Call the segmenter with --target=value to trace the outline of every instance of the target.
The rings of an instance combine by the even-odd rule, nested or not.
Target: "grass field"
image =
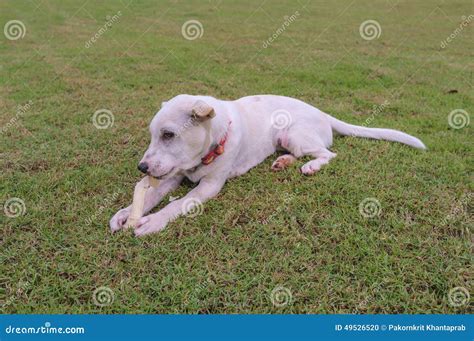
[[[0,1],[0,22],[2,27],[12,20],[21,20],[19,37],[12,32],[0,35],[0,122],[1,167],[0,200],[5,209],[1,219],[1,311],[7,313],[464,313],[472,311],[472,303],[462,297],[473,288],[472,248],[473,128],[466,121],[474,110],[473,69],[474,10],[471,1],[348,0],[307,2],[235,1],[71,1]],[[107,222],[116,211],[130,203],[135,182],[141,177],[135,168],[149,142],[148,124],[162,102],[180,93],[204,94],[226,99],[264,93],[294,96],[352,124],[400,129],[421,138],[429,149],[422,152],[397,143],[351,138],[336,138],[332,150],[339,155],[314,177],[303,177],[298,170],[307,158],[278,173],[270,172],[273,156],[243,176],[229,181],[217,198],[205,204],[201,215],[177,219],[159,234],[136,239],[130,231],[110,234]],[[92,120],[95,111],[109,109],[115,121],[105,129],[97,129]],[[375,198],[379,214],[367,219],[358,209],[365,198]],[[376,37],[358,31],[366,20],[375,20]],[[198,20],[198,34],[181,31],[188,20]],[[193,186],[188,182],[172,195],[182,197]]]

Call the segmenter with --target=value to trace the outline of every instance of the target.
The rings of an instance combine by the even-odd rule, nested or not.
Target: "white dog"
[[[245,97],[234,101],[226,101],[206,96],[179,95],[164,103],[150,124],[151,142],[137,168],[144,173],[162,180],[158,188],[148,188],[145,200],[145,214],[159,203],[167,193],[177,188],[184,177],[200,183],[184,197],[171,202],[159,212],[142,217],[134,234],[139,236],[160,231],[171,221],[218,194],[227,179],[243,174],[263,161],[277,150],[283,150],[289,153],[277,158],[272,166],[272,170],[281,170],[302,156],[309,155],[315,158],[301,166],[301,172],[306,175],[312,175],[337,155],[327,149],[332,145],[333,131],[340,134],[400,142],[418,148],[425,149],[425,145],[417,138],[396,130],[372,128],[351,125],[338,120],[310,105],[299,100],[287,97],[270,95],[261,95]],[[117,212],[110,221],[111,231],[116,231],[124,227],[131,210],[131,206]]]

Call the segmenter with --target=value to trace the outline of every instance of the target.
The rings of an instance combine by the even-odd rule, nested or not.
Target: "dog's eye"
[[[162,139],[164,140],[168,140],[172,139],[175,135],[174,133],[169,131],[165,131],[162,135]]]

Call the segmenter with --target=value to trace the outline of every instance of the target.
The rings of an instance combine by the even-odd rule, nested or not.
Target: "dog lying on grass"
[[[136,236],[140,236],[160,231],[170,222],[218,194],[227,179],[243,174],[263,161],[277,150],[282,150],[289,153],[278,157],[272,165],[274,171],[283,169],[294,162],[298,158],[308,155],[315,158],[301,166],[301,172],[306,175],[313,175],[337,155],[329,150],[333,139],[333,131],[341,135],[362,137],[400,142],[416,148],[425,149],[425,145],[418,139],[400,131],[388,129],[369,128],[348,124],[336,119],[312,106],[296,99],[282,96],[262,95],[244,97],[234,101],[226,101],[206,96],[179,95],[164,103],[150,124],[151,142],[138,166],[141,172],[162,180],[157,188],[149,188],[145,197],[145,214],[153,209],[167,193],[176,189],[185,177],[200,183],[184,197],[171,202],[158,212],[141,218],[135,231]],[[117,212],[110,221],[111,231],[117,231],[124,227],[131,210],[131,205]]]

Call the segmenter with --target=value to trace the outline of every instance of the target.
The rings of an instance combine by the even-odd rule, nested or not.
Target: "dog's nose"
[[[139,169],[142,173],[147,174],[148,168],[148,164],[145,162],[140,162],[138,166],[138,171]]]

